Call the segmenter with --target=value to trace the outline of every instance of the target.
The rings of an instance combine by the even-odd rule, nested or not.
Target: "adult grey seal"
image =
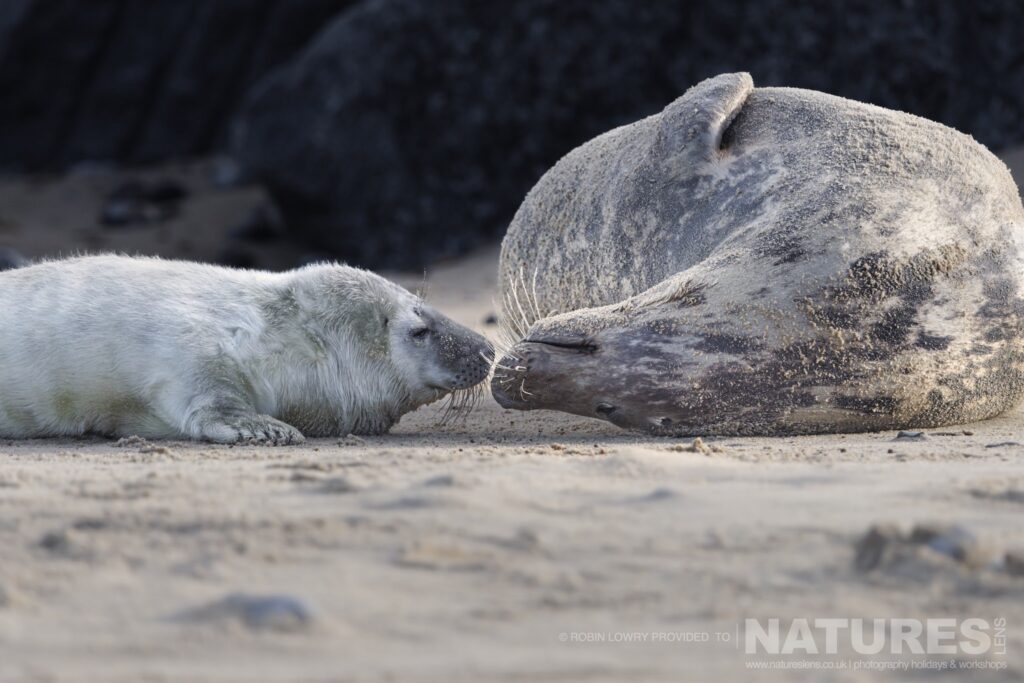
[[[81,435],[87,433],[234,442],[298,443],[308,436],[383,433],[409,410],[480,383],[489,372],[491,347],[483,337],[454,323],[399,286],[367,271],[336,265],[313,265],[285,273],[245,271],[187,262],[113,256],[100,256],[48,262],[0,273],[0,436],[10,438]]]
[[[755,88],[748,73],[718,75],[693,87],[661,113],[604,134],[568,154],[539,181],[522,204],[503,242],[500,273],[504,317],[518,339],[498,365],[491,388],[500,405],[521,409],[547,408],[603,418],[621,426],[674,434],[789,434],[938,426],[989,418],[1015,405],[1024,390],[1021,281],[1024,208],[1006,166],[972,138],[928,120],[816,92],[786,88]]]

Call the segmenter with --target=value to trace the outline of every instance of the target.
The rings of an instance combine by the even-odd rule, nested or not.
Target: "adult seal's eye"
[[[419,328],[410,332],[410,336],[414,339],[421,340],[426,338],[429,334],[430,330],[427,328]]]

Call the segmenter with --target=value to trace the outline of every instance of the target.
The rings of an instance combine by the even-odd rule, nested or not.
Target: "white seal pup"
[[[116,256],[92,256],[43,263],[0,273],[0,436],[13,439],[89,434],[284,444],[300,442],[308,436],[385,433],[405,412],[481,382],[489,371],[490,344],[481,336],[451,321],[399,286],[368,271],[337,265],[313,265],[285,273],[239,270],[187,262]]]
[[[549,408],[606,419],[620,426],[671,434],[791,434],[942,426],[989,418],[1015,406],[1024,394],[1024,208],[1006,165],[968,136],[926,119],[816,92],[787,88],[755,88],[749,74],[724,74],[694,86],[661,113],[604,134],[569,153],[536,184],[515,216],[502,245],[501,278],[505,318],[518,331],[517,342],[496,370],[491,389],[500,404],[517,409]]]

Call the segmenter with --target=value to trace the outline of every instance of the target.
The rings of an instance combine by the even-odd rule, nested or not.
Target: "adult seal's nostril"
[[[966,135],[925,119],[811,91],[788,88],[755,88],[749,74],[724,74],[696,85],[658,114],[606,133],[572,151],[547,172],[525,198],[502,243],[500,274],[503,325],[520,341],[496,364],[491,393],[507,408],[561,410],[647,431],[683,434],[776,434],[874,430],[948,425],[992,417],[1009,409],[1024,396],[1024,208],[1008,170],[994,155]]]

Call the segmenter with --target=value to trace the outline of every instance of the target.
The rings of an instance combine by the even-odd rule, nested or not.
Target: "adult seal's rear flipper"
[[[657,135],[658,156],[687,166],[719,160],[723,154],[722,144],[724,133],[740,112],[754,87],[750,74],[743,72],[720,75],[701,82],[691,88],[663,111]]]

